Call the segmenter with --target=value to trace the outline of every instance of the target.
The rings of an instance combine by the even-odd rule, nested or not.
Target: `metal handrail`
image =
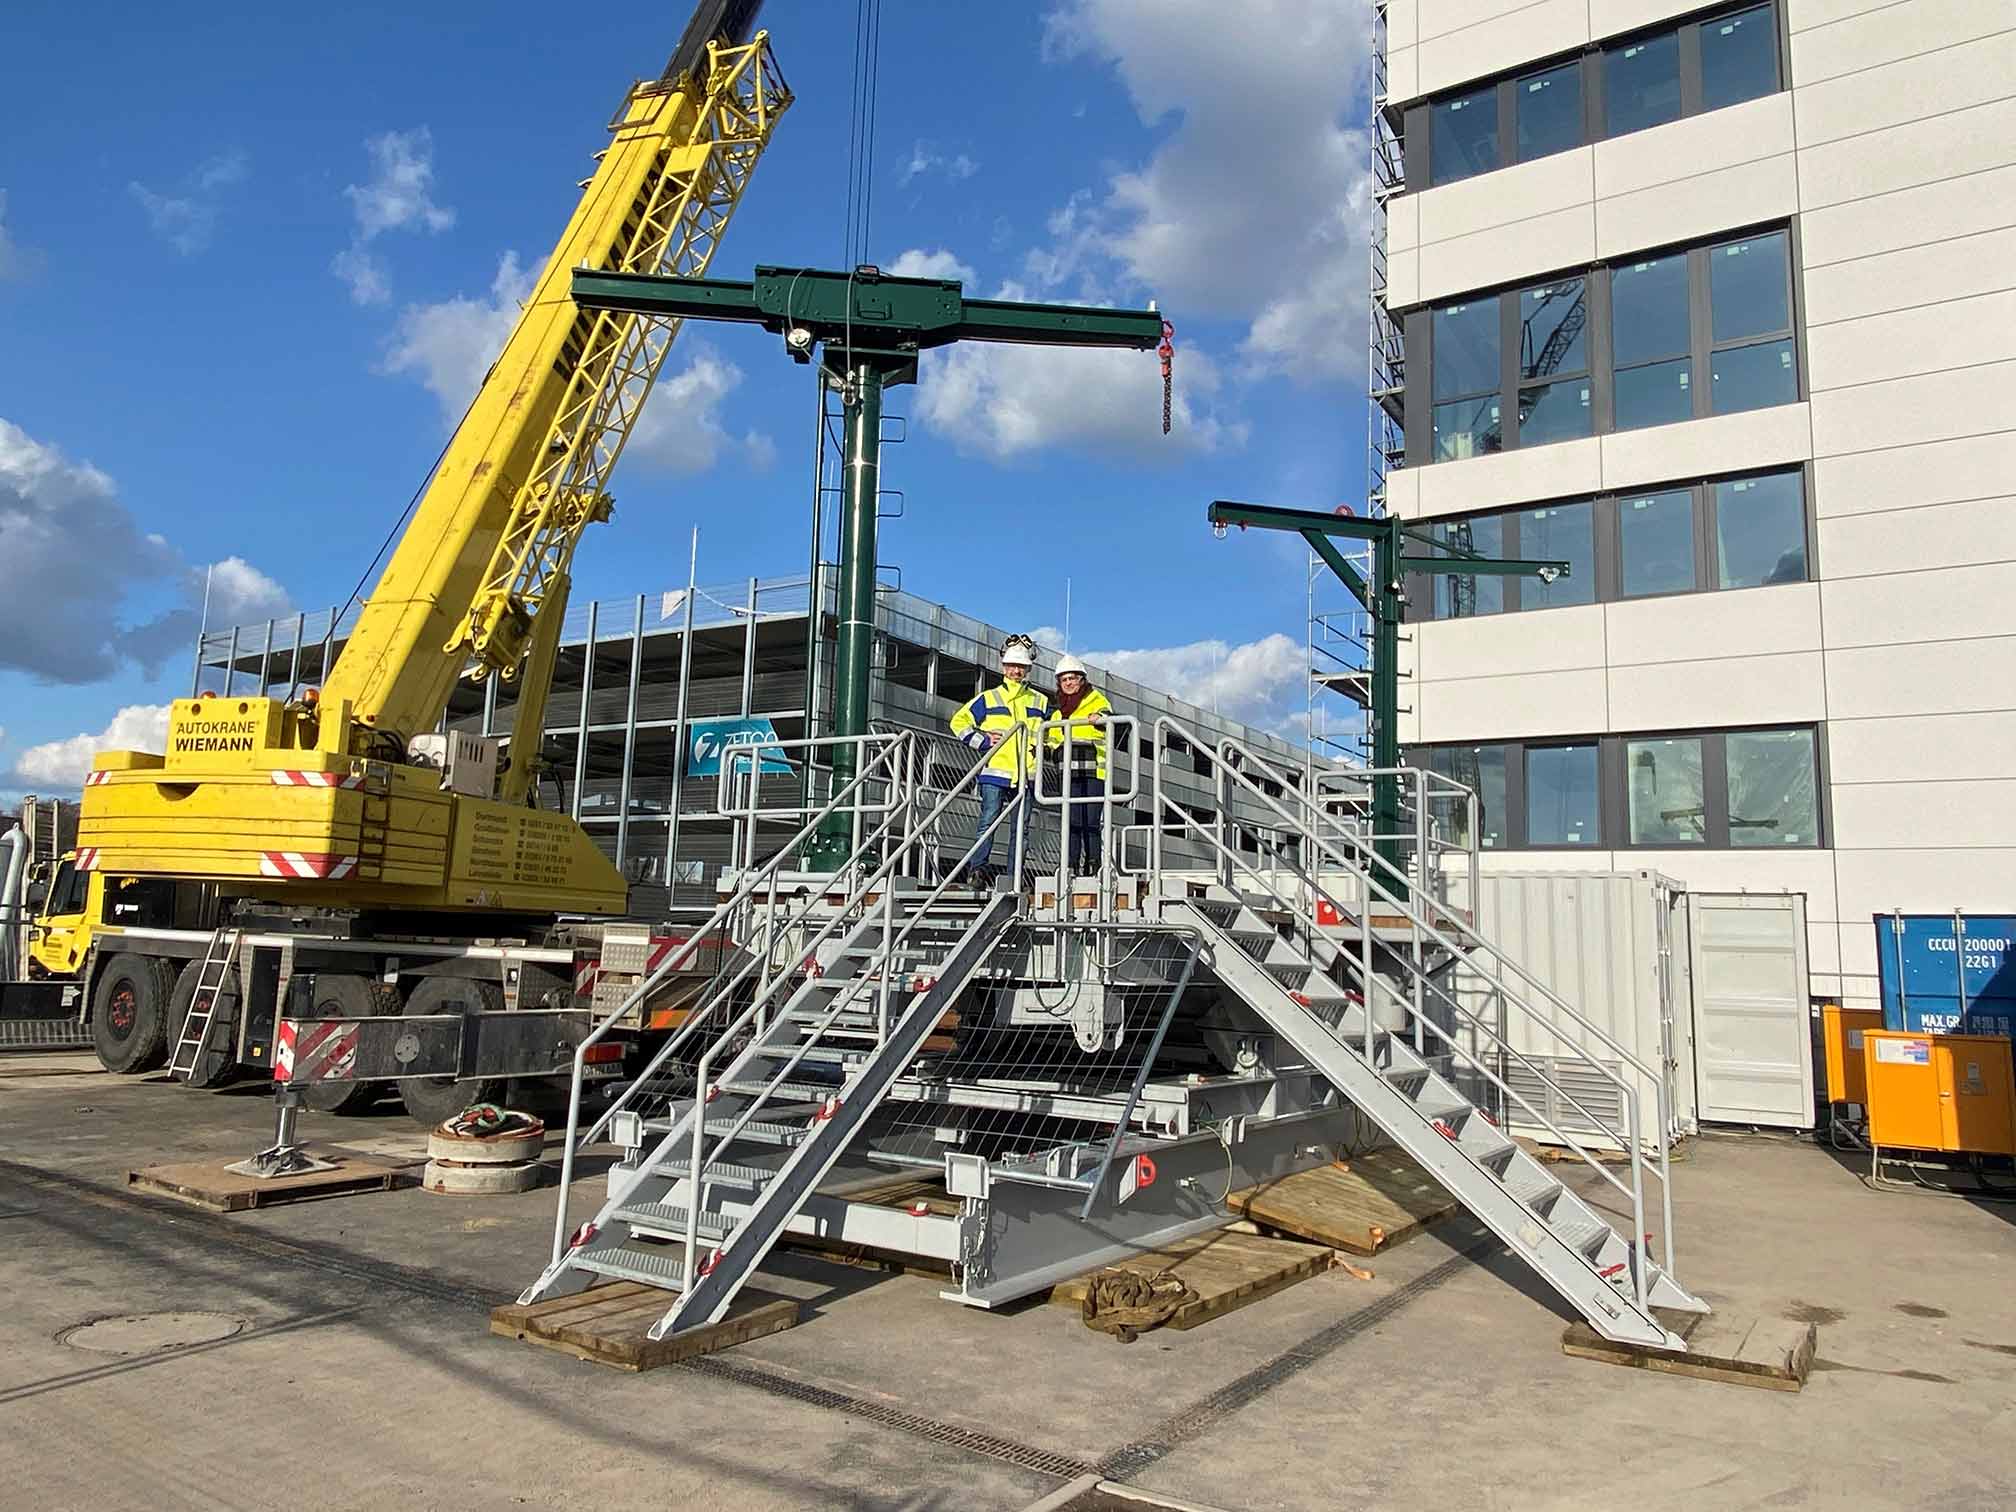
[[[762,869],[738,879],[735,889],[688,938],[685,944],[674,949],[644,980],[577,1045],[573,1062],[565,1141],[563,1147],[552,1256],[553,1264],[566,1252],[567,1206],[576,1149],[595,1140],[640,1088],[747,975],[747,966],[711,995],[707,1004],[689,1011],[687,1020],[602,1114],[585,1137],[579,1137],[579,1115],[587,1051],[691,955],[701,943],[723,925],[763,879],[770,876],[858,786],[871,779],[872,774],[902,743],[894,740],[859,769]]]
[[[1520,978],[1652,1084],[1655,1101],[1654,1175],[1661,1187],[1665,1266],[1672,1268],[1671,1184],[1667,1137],[1668,1114],[1663,1079],[1600,1027],[1581,1014],[1475,930],[1465,919],[1431,896],[1426,903],[1450,918],[1457,932]],[[1314,829],[1299,823],[1223,757],[1228,747],[1256,760],[1240,743],[1228,737],[1220,743],[1221,766],[1287,822],[1301,829],[1308,839],[1363,882],[1367,892],[1361,903],[1361,914],[1369,921],[1372,893],[1376,890],[1380,897],[1464,965],[1484,976],[1468,949],[1458,946],[1382,883],[1370,867],[1342,855]],[[1560,1026],[1538,1013],[1520,997],[1507,995],[1502,977],[1495,979],[1500,1003],[1516,1003],[1530,1018],[1618,1088],[1628,1113],[1628,1149],[1631,1162],[1634,1232],[1642,1233],[1644,1160],[1643,1123],[1639,1089],[1588,1054],[1586,1047],[1570,1039]],[[1500,1035],[1480,1023],[1441,988],[1439,994],[1474,1022],[1495,1042],[1515,1054],[1600,1129],[1615,1134],[1608,1124],[1558,1087]],[[1544,1126],[1568,1143],[1592,1168],[1621,1191],[1623,1187],[1562,1128],[1521,1100]],[[1337,826],[1324,826],[1404,882],[1401,871],[1356,835]],[[1440,1028],[1416,1011],[1416,1026],[1425,1024],[1440,1033]],[[1418,979],[1426,980],[1419,961],[1410,964]],[[1637,1278],[1643,1303],[1644,1279],[1641,1271]],[[1313,804],[1313,798],[1304,795],[1305,806]],[[1360,973],[1369,980],[1371,972]]]
[[[768,994],[760,995],[707,1047],[696,1070],[683,1273],[685,1289],[690,1290],[698,1262],[698,1223],[704,1196],[705,1171],[717,1155],[737,1138],[759,1110],[798,1065],[806,1051],[847,1005],[848,994],[837,994],[825,1016],[773,1078],[723,1134],[711,1153],[705,1148],[707,1079],[715,1054],[745,1028],[764,1005]],[[894,850],[872,874],[860,882],[808,944],[808,955],[834,931],[845,916],[881,883],[888,912],[881,952],[881,989],[885,999],[880,1028],[886,1036],[886,996],[890,961],[900,945],[953,883],[949,874],[915,911],[901,932],[892,938],[893,894],[888,885],[907,847]],[[1018,783],[1016,793],[974,841],[989,838],[1010,815],[1018,815],[1026,796],[1026,784]],[[625,1197],[655,1164],[675,1136],[668,1132],[665,1140],[621,1195]],[[965,775],[965,782],[975,781],[994,756],[992,748],[981,753]],[[918,828],[924,829],[948,807],[960,789],[948,791]],[[857,848],[857,855],[876,842],[880,834]],[[1019,844],[1014,860],[1019,870]],[[620,1198],[612,1187],[611,1200]]]

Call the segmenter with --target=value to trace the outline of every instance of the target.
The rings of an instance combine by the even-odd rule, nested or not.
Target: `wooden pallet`
[[[801,1304],[796,1300],[744,1287],[731,1303],[728,1314],[718,1323],[687,1329],[655,1342],[647,1337],[648,1330],[676,1301],[674,1293],[632,1282],[612,1282],[575,1294],[526,1305],[506,1304],[491,1311],[490,1332],[623,1370],[639,1373],[790,1328],[800,1320]]]
[[[1816,1326],[1775,1318],[1759,1319],[1654,1309],[1656,1317],[1687,1343],[1684,1352],[1670,1352],[1606,1340],[1584,1322],[1578,1322],[1565,1329],[1561,1347],[1567,1355],[1652,1371],[1784,1391],[1799,1391],[1810,1373],[1817,1345]]]
[[[1313,1168],[1230,1194],[1227,1205],[1234,1212],[1267,1228],[1360,1255],[1372,1255],[1458,1208],[1456,1200],[1409,1157],[1396,1149],[1384,1149],[1334,1165]]]
[[[335,1169],[264,1179],[225,1170],[225,1161],[193,1162],[154,1166],[126,1172],[131,1187],[188,1202],[219,1212],[233,1212],[321,1198],[392,1189],[401,1183],[400,1166],[354,1156],[338,1156],[331,1153],[320,1156],[335,1161]]]
[[[1162,1249],[1130,1256],[1106,1268],[1123,1269],[1151,1276],[1168,1269],[1198,1293],[1198,1299],[1179,1309],[1166,1326],[1178,1329],[1193,1328],[1332,1268],[1332,1249],[1284,1239],[1222,1230],[1190,1238]],[[1090,1282],[1089,1274],[1054,1286],[1048,1300],[1061,1306],[1081,1307]]]

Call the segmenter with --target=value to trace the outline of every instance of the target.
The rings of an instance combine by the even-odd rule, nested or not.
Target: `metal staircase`
[[[640,1166],[612,1173],[608,1201],[523,1300],[564,1293],[602,1277],[640,1281],[678,1293],[649,1336],[716,1321],[942,1019],[1016,917],[1018,898],[1006,893],[949,903],[938,893],[890,895],[891,907],[872,906],[841,939],[831,965],[794,987],[783,976],[722,1030],[700,1060],[700,1096],[687,1101]],[[712,1080],[712,1066],[722,1059],[727,1067]]]
[[[1218,978],[1607,1338],[1661,1348],[1682,1347],[1653,1309],[1708,1310],[1672,1276],[1672,1224],[1663,1103],[1649,1119],[1633,1085],[1582,1050],[1578,1037],[1592,1038],[1644,1076],[1653,1074],[1474,931],[1465,916],[1417,888],[1361,834],[1337,822],[1308,794],[1252,777],[1259,760],[1233,740],[1217,746],[1222,799],[1233,793],[1271,811],[1300,853],[1298,864],[1263,870],[1181,807],[1155,796],[1164,829],[1188,828],[1210,844],[1222,862],[1216,881],[1161,878],[1164,920],[1194,926],[1208,944],[1207,963]],[[1451,967],[1497,981],[1502,1009],[1545,1026],[1579,1058],[1619,1086],[1624,1126],[1600,1118],[1515,1047],[1506,1033],[1460,1003],[1449,982]],[[1628,1208],[1623,1231],[1502,1132],[1492,1113],[1457,1083],[1458,1072],[1498,1108],[1514,1101],[1587,1163]],[[1628,1185],[1510,1085],[1503,1071],[1515,1059],[1629,1154]],[[1647,1224],[1647,1177],[1661,1185],[1663,1246],[1656,1261]],[[1327,904],[1350,948],[1309,925],[1311,898]]]

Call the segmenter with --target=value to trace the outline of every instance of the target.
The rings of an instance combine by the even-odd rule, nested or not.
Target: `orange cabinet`
[[[1934,1151],[2016,1155],[2016,1071],[2012,1071],[2012,1045],[2009,1037],[1917,1034],[1867,1029],[1863,1034],[1863,1065],[1871,1144],[1879,1148],[1909,1148]]]
[[[1863,1044],[1865,1032],[1883,1028],[1883,1010],[1847,1008],[1828,1002],[1822,1009],[1827,1101],[1831,1103],[1849,1103],[1866,1107],[1868,1103]]]

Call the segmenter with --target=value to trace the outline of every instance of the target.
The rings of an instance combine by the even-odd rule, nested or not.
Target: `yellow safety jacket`
[[[1111,715],[1112,707],[1104,692],[1088,687],[1069,718],[1070,758],[1073,769],[1081,774],[1091,769],[1102,783],[1108,776],[1108,730],[1106,725],[1091,723],[1091,716],[1098,714]],[[1051,748],[1060,750],[1065,746],[1066,730],[1062,724],[1053,724],[1044,737]]]
[[[1034,730],[1049,716],[1048,699],[1041,691],[1023,683],[1004,682],[981,693],[954,711],[949,722],[952,733],[976,751],[988,748],[987,736],[998,731],[1003,736],[977,780],[983,784],[1006,786],[1035,780],[1037,749]]]

